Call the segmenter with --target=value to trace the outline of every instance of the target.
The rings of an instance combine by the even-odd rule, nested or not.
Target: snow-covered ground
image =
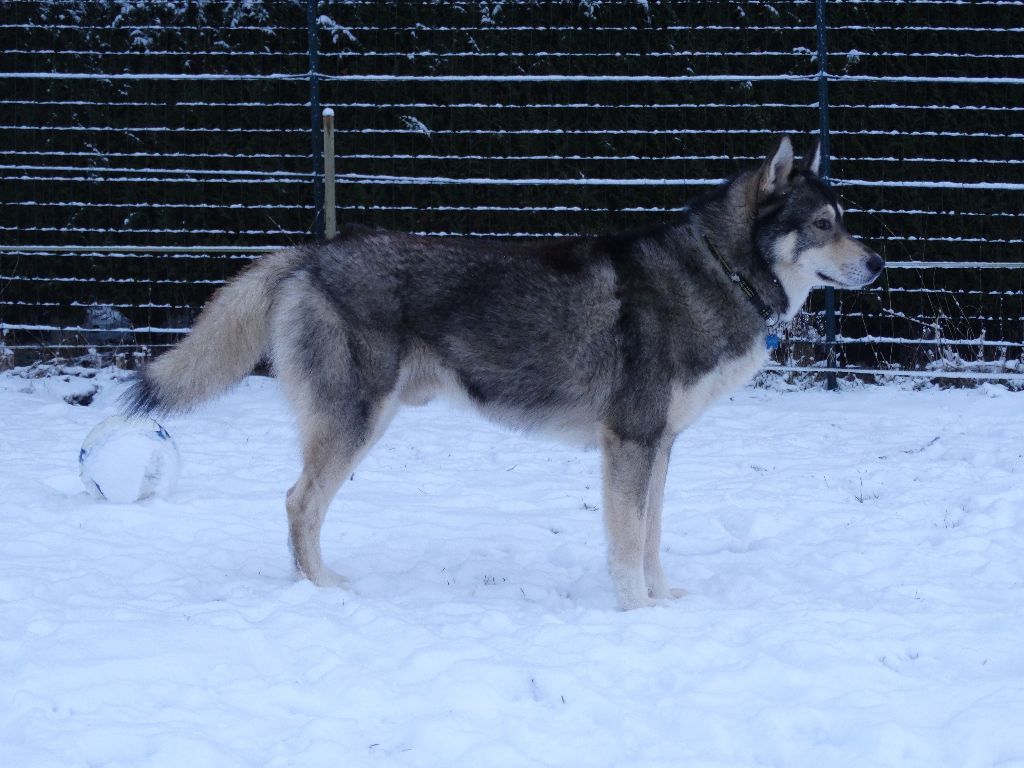
[[[953,391],[863,387],[839,393],[747,390],[714,408],[676,444],[668,484],[663,558],[672,583],[690,594],[669,604],[629,613],[617,612],[605,573],[598,454],[511,434],[443,404],[405,410],[333,504],[324,532],[326,560],[352,580],[353,593],[294,581],[287,552],[283,495],[299,471],[292,423],[273,380],[251,378],[231,395],[191,416],[165,421],[182,451],[183,473],[172,497],[127,506],[100,502],[86,494],[77,477],[77,450],[88,429],[115,409],[122,385],[103,372],[91,406],[70,405],[61,398],[91,386],[83,379],[0,377],[0,765],[15,767],[391,766],[499,768],[506,766],[927,767],[1024,766],[1024,396],[993,387]]]

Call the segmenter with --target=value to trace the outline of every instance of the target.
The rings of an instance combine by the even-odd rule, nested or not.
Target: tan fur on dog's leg
[[[675,438],[665,438],[659,446],[654,460],[647,505],[646,538],[644,556],[644,571],[648,594],[651,598],[660,599],[671,597],[678,597],[682,590],[669,590],[660,559],[662,513],[665,487],[672,443]]]
[[[621,438],[606,429],[602,435],[604,518],[608,542],[608,565],[620,608],[628,610],[653,604],[646,586],[644,572],[644,558],[646,535],[647,501],[655,450],[650,446]]]
[[[329,503],[340,487],[348,471],[348,465],[329,460],[327,466],[323,467],[308,461],[300,478],[288,492],[286,502],[289,526],[289,544],[296,568],[300,574],[319,586],[344,586],[347,580],[324,565],[321,553],[320,534]]]

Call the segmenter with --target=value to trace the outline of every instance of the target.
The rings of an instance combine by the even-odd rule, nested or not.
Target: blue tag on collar
[[[765,338],[766,348],[770,351],[778,349],[780,345],[780,340],[777,334],[768,334]]]

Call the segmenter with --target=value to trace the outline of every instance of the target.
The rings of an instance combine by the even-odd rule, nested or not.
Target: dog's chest
[[[745,354],[721,363],[694,383],[692,382],[685,386],[678,382],[673,382],[667,417],[667,426],[670,431],[676,433],[686,428],[708,407],[717,399],[744,386],[764,364],[768,358],[768,353],[763,340],[758,339]]]

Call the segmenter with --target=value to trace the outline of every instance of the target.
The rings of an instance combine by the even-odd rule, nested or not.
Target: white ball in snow
[[[119,503],[129,503],[156,495],[165,496],[170,493],[177,479],[179,466],[179,452],[170,434],[156,421],[147,417],[129,419],[121,416],[111,416],[94,427],[84,439],[79,455],[80,476],[85,487],[96,497]]]

